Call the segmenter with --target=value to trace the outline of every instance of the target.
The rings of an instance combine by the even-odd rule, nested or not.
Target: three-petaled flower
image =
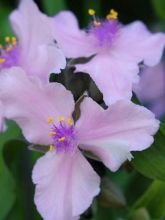
[[[78,219],[80,214],[84,212],[90,205],[93,199],[99,192],[100,179],[89,163],[83,155],[81,150],[89,151],[96,155],[111,171],[115,171],[120,167],[123,162],[132,157],[130,152],[143,150],[149,147],[153,141],[153,136],[158,129],[159,123],[151,112],[143,107],[135,105],[129,101],[118,101],[105,110],[90,98],[85,98],[80,106],[81,114],[80,118],[74,124],[72,116],[75,106],[74,100],[72,94],[61,85],[57,83],[42,84],[39,78],[30,77],[20,68],[15,67],[5,71],[0,77],[0,97],[5,108],[6,117],[10,119],[15,120],[22,129],[24,135],[30,143],[44,145],[50,145],[50,151],[44,156],[38,160],[33,170],[33,181],[36,185],[35,202],[38,210],[45,220],[73,220]]]
[[[86,30],[80,30],[76,19],[72,12],[67,11],[61,12],[52,19],[54,30],[54,36],[67,57],[71,58],[84,57],[89,57],[95,55],[88,63],[76,65],[77,71],[89,73],[102,93],[103,93],[103,98],[107,105],[111,104],[121,99],[125,99],[126,100],[131,99],[133,83],[137,83],[139,78],[138,76],[139,70],[138,63],[143,62],[148,66],[154,66],[160,61],[165,43],[165,36],[163,33],[151,34],[143,23],[139,21],[134,22],[128,25],[122,25],[117,18],[117,11],[111,10],[106,19],[97,19],[93,10],[89,10],[90,15],[94,16],[94,22],[92,22]]]

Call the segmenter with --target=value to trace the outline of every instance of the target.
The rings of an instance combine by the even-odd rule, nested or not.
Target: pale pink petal
[[[24,134],[28,141],[38,144],[47,144],[51,143],[51,139],[48,134],[50,130],[50,126],[47,122],[48,117],[53,117],[57,121],[60,116],[72,117],[71,116],[74,109],[74,102],[72,94],[64,88],[61,84],[55,83],[51,83],[47,85],[43,86],[40,80],[36,78],[28,78],[24,71],[20,68],[14,67],[1,73],[0,80],[0,97],[5,107],[5,114],[7,118],[15,120],[19,125],[22,129]]]
[[[87,57],[92,55],[96,53],[96,48],[92,44],[91,39],[90,39],[85,31],[79,29],[78,22],[76,18],[72,12],[68,11],[63,11],[56,15],[53,19],[53,23],[54,37],[64,52],[65,56],[71,58],[83,57]]]
[[[165,96],[161,98],[152,103],[151,104],[149,107],[152,112],[158,117],[156,118],[160,118],[164,116],[165,114]]]
[[[47,82],[49,81],[50,73],[60,73],[62,68],[63,69],[64,69],[66,65],[66,61],[64,57],[64,55],[61,50],[53,45],[48,45],[50,46],[44,45],[39,45],[37,49],[37,53],[35,59],[33,56],[33,60],[35,60],[35,65],[31,65],[31,63],[28,63],[28,67],[27,65],[26,68],[24,68],[24,65],[21,66],[25,69],[31,74],[29,75],[38,75],[43,82]],[[45,74],[46,73],[48,74]]]
[[[105,138],[99,140],[83,141],[83,142],[82,146],[80,143],[80,148],[81,148],[88,151],[94,152],[94,154],[98,156],[109,169],[114,172],[118,170],[120,168],[121,164],[125,162],[128,158],[129,160],[133,157],[132,156],[130,152],[128,143],[126,141],[116,140],[109,140],[111,139],[107,137],[107,139]]]
[[[56,68],[56,72],[60,72],[60,69],[64,68],[66,64],[65,58],[61,51],[54,42],[54,39],[50,18],[40,12],[35,3],[31,0],[22,0],[18,9],[11,14],[10,19],[12,26],[18,38],[18,44],[20,51],[20,61],[19,65],[23,67],[29,74],[33,75],[37,75],[44,81],[48,81],[50,72]]]
[[[77,72],[78,71],[80,71],[89,73],[92,78],[95,82],[98,87],[103,94],[103,96],[104,100],[107,105],[111,104],[117,101],[117,100],[124,99],[128,100],[131,99],[132,95],[132,84],[138,81],[138,77],[137,72],[138,74],[139,69],[136,63],[132,62],[129,62],[118,59],[113,58],[105,54],[100,54],[95,57],[89,62],[86,64],[80,65],[76,65]]]
[[[80,145],[83,149],[89,150],[97,154],[104,160],[105,165],[115,165],[108,168],[114,170],[123,162],[124,156],[126,159],[126,154],[130,159],[130,154],[128,154],[128,147],[130,151],[139,151],[143,150],[147,148],[152,144],[153,140],[152,134],[153,136],[158,129],[159,123],[151,112],[145,108],[126,101],[119,101],[112,105],[106,110],[102,108],[90,98],[86,98],[81,105],[81,116],[76,124],[76,128],[79,141]],[[117,155],[120,150],[118,150],[114,151],[115,147],[121,144],[120,148],[123,153],[125,149],[125,153],[122,158],[120,154],[117,159],[116,164],[112,163],[111,158],[114,154]],[[107,158],[104,156],[107,152]],[[116,160],[114,156],[114,161]]]
[[[33,170],[33,181],[36,185],[35,202],[37,208],[44,220],[74,220],[79,219],[79,215],[85,211],[91,204],[93,199],[99,192],[99,187],[100,181],[98,176],[87,161],[79,151],[74,152],[76,153],[62,153],[58,154],[50,152],[38,160]]]
[[[115,48],[114,48],[116,56],[121,59],[132,61],[138,63],[142,61],[144,61],[145,64],[149,66],[153,66],[157,64],[160,60],[162,56],[164,47],[165,45],[165,35],[161,33],[153,34],[151,34],[144,24],[139,21],[137,21],[123,27],[118,38],[115,43]]]
[[[137,95],[142,102],[151,102],[155,100],[155,101],[161,97],[165,95],[165,65],[164,67],[163,63],[159,63],[159,64],[153,67],[148,67],[144,68],[140,75],[140,79],[139,83],[134,85],[134,90]]]
[[[147,67],[142,71],[140,75],[140,79],[139,83],[134,85],[134,90],[137,95],[142,102],[151,102],[159,98],[165,94],[165,68],[163,64],[161,63],[153,67]]]
[[[4,107],[1,101],[0,102],[0,132],[2,132],[6,130],[7,126],[6,126],[4,118],[5,118],[5,114]]]
[[[59,12],[55,17],[54,15],[54,24],[58,26],[58,28],[61,26],[68,28],[70,30],[72,30],[72,33],[79,34],[80,34],[80,30],[78,21],[75,15],[70,11],[63,11]]]
[[[142,71],[140,75],[140,79],[139,83],[134,85],[134,91],[141,102],[142,103],[147,105],[156,115],[158,117],[162,116],[165,112],[165,67],[163,63],[159,63],[159,64],[153,67],[147,67]]]

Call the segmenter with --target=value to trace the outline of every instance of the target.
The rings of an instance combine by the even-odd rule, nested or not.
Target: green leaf
[[[14,122],[8,121],[7,124],[8,128],[6,132],[0,134],[0,187],[1,191],[0,196],[0,218],[1,220],[6,219],[6,216],[12,207],[14,203],[15,197],[15,192],[14,194],[15,187],[15,183],[13,178],[9,171],[9,170],[5,164],[3,157],[3,148],[6,143],[10,140],[17,137],[20,133],[20,131]]]
[[[103,177],[105,178],[102,178],[101,187],[101,192],[99,196],[99,202],[106,207],[127,208],[126,207],[126,200],[124,196],[120,187],[113,182],[107,177]]]
[[[156,179],[160,180],[165,181],[165,144],[164,146],[165,140],[165,134],[164,136],[165,131],[165,127],[162,123],[159,131],[155,137],[155,141],[153,145],[149,148],[146,150],[139,152],[137,152],[133,153],[134,158],[132,161],[132,163],[135,169],[144,175],[150,178]]]
[[[152,3],[157,14],[161,19],[165,19],[165,1],[163,0],[152,0]]]
[[[165,182],[160,181],[156,180],[151,184],[151,185],[149,188],[145,193],[136,203],[133,208],[136,209],[140,209],[138,208],[145,207],[148,211],[152,219],[160,219],[164,217],[165,217]]]
[[[66,0],[42,0],[43,5],[45,10],[47,14],[52,16],[59,12],[60,10],[64,10],[66,8],[65,1]]]
[[[141,208],[139,209],[134,211],[131,215],[129,219],[130,220],[140,220],[138,219],[143,220],[151,220],[150,216],[149,216],[148,212],[145,208]]]
[[[80,110],[80,106],[83,101],[85,97],[86,97],[88,96],[84,93],[76,102],[75,105],[75,109],[73,113],[73,118],[75,122],[80,118],[80,114],[81,114]]]
[[[10,220],[17,219],[15,220],[29,219],[33,219],[38,220],[36,219],[41,219],[37,213],[33,198],[34,194],[34,184],[32,184],[31,176],[32,170],[32,159],[31,161],[32,152],[28,150],[27,145],[28,147],[28,143],[21,139],[15,139],[17,140],[12,140],[8,142],[5,146],[4,152],[4,156],[5,160],[8,165],[11,172],[14,177],[15,181],[15,191],[16,197],[14,205],[10,211],[6,219],[4,220]]]
[[[161,122],[160,130],[165,137],[165,124]]]
[[[9,35],[13,34],[12,33],[8,19],[8,16],[10,12],[9,8],[4,6],[0,1],[0,13],[1,17],[0,22],[0,43],[3,44],[3,40],[5,36]]]
[[[100,202],[96,202],[96,206],[94,211],[93,209],[93,216],[91,220],[126,220],[125,215],[126,217],[126,213],[125,210],[122,209],[110,208],[105,207],[100,204],[98,203]]]

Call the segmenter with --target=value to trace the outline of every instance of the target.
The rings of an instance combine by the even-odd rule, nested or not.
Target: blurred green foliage
[[[16,123],[8,122],[7,125],[9,127],[6,132],[0,134],[0,187],[1,191],[0,198],[0,219],[5,219],[13,204],[14,204],[15,196],[15,191],[14,193],[15,187],[16,185],[12,175],[9,171],[9,170],[4,161],[3,156],[3,150],[6,145],[7,145],[8,141],[14,138],[17,138],[20,134],[20,129],[14,124]]]
[[[132,163],[137,170],[146,176],[147,176],[154,179],[158,179],[164,181],[165,181],[165,170],[161,168],[165,167],[165,148],[163,143],[165,143],[165,135],[164,137],[165,130],[165,126],[163,125],[161,125],[160,130],[157,134],[155,138],[155,142],[154,143],[151,147],[146,150],[140,152],[136,152],[132,155],[134,155],[134,160],[132,160]]]
[[[165,182],[159,181],[154,181],[145,193],[136,203],[133,208],[134,209],[138,209],[144,207],[148,210],[149,213],[153,220],[154,219],[162,219],[165,215]]]
[[[165,1],[163,0],[152,0],[153,5],[156,13],[158,17],[164,20],[165,20]]]
[[[45,10],[47,14],[52,16],[54,15],[61,10],[64,10],[66,8],[66,4],[65,1],[60,0],[50,1],[52,2],[48,1],[42,0],[42,3],[43,7]]]

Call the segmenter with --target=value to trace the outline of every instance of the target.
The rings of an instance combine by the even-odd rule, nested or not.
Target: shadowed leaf
[[[6,132],[0,134],[0,190],[1,188],[0,197],[0,218],[1,220],[5,220],[8,213],[12,207],[14,203],[15,197],[15,191],[14,193],[15,187],[15,183],[13,178],[9,171],[8,167],[5,164],[3,157],[3,148],[6,143],[10,140],[19,136],[20,134],[20,130],[16,125],[14,122],[8,121],[7,124],[8,128],[6,131]]]

